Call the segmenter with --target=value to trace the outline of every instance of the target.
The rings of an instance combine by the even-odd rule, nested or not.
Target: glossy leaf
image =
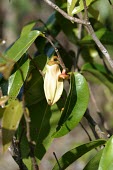
[[[89,72],[90,73],[95,77],[103,84],[106,86],[113,92],[113,84],[112,86],[113,79],[113,75],[109,73],[108,75],[108,73],[104,67],[105,66],[103,66],[99,64],[94,63],[92,64],[89,63],[85,64],[82,68],[82,70],[84,73]],[[86,76],[87,78],[87,75]]]
[[[80,6],[75,7],[72,12],[72,15],[76,14],[80,12],[84,9],[83,0],[80,0],[79,5]],[[86,5],[88,6],[94,1],[96,0],[86,0]]]
[[[99,150],[101,151],[98,151],[96,155],[89,161],[83,170],[97,170],[99,165],[100,159],[102,155],[103,150]]]
[[[105,144],[106,141],[104,140],[96,140],[98,141],[93,141],[79,146],[65,153],[58,161],[60,165],[61,169],[65,169],[75,161],[83,155],[93,149],[101,145]],[[58,164],[56,163],[53,169],[54,170],[58,170]]]
[[[69,15],[72,15],[72,12],[74,8],[76,3],[77,3],[77,0],[67,0],[67,11]]]
[[[10,59],[11,59],[16,62],[20,59],[23,54],[25,53],[35,40],[38,36],[42,35],[40,31],[35,31],[37,30],[28,32],[28,34],[24,34],[26,35],[20,37],[8,51],[7,50],[6,57]]]
[[[12,138],[18,126],[23,113],[23,107],[22,103],[16,100],[12,102],[4,109],[4,111],[2,121],[2,138],[3,148],[3,152],[7,151],[7,150],[10,145],[12,141]]]
[[[24,82],[24,81],[26,78],[29,68],[29,59],[27,59],[27,60],[15,73],[10,76],[8,82],[9,80],[8,90],[8,94],[9,98],[8,102],[10,102],[16,98],[19,93],[20,90]]]
[[[113,169],[113,135],[107,142],[102,154],[101,159],[100,161],[98,170],[108,170],[106,169],[111,170]]]
[[[82,118],[87,108],[89,100],[89,91],[87,83],[85,79],[81,74],[77,73],[72,73],[71,76],[71,81],[69,94],[66,101],[62,115],[58,126],[57,131],[54,135],[54,137],[59,137],[64,135],[68,133],[74,128],[75,128]]]

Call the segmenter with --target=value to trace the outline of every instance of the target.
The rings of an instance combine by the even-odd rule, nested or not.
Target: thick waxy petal
[[[51,65],[47,65],[47,70],[45,75],[44,84],[44,90],[46,98],[47,101],[49,105],[52,105],[58,101],[62,94],[63,90],[63,82],[62,78],[61,80],[58,79],[60,78],[58,78],[61,73],[60,69],[58,64],[55,64]]]

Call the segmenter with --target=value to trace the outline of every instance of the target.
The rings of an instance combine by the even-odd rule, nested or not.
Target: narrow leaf
[[[80,0],[79,5],[80,6],[75,7],[72,12],[72,15],[76,14],[80,12],[84,9],[83,0]],[[86,0],[87,7],[94,1],[96,0]]]
[[[10,102],[16,98],[24,82],[24,81],[26,78],[29,68],[29,59],[27,59],[27,60],[15,73],[10,76],[8,82],[9,80],[8,90],[8,94],[9,98],[8,102]]]
[[[102,154],[99,166],[98,170],[108,170],[106,169],[111,170],[113,169],[113,135],[107,142]]]
[[[101,150],[98,152],[97,153],[87,164],[83,170],[97,170],[99,165],[100,159],[102,155],[103,150]]]
[[[67,10],[68,14],[72,16],[72,12],[74,8],[76,3],[77,3],[77,0],[67,0]]]
[[[22,31],[21,32],[21,36],[25,36],[24,35],[29,33],[35,25],[37,21],[32,21],[34,22],[31,22],[23,27]]]
[[[57,131],[54,135],[54,137],[59,137],[64,135],[68,133],[74,128],[75,128],[82,118],[87,108],[88,103],[89,99],[89,92],[88,85],[85,79],[81,74],[77,73],[72,73],[71,76],[71,81],[69,94],[66,102],[64,108],[61,118],[59,122],[59,127],[58,125]]]
[[[7,151],[7,150],[11,143],[12,139],[13,136],[18,126],[23,113],[23,108],[22,103],[16,100],[12,102],[5,108],[3,115],[2,124],[2,138],[3,148],[3,152]]]
[[[65,169],[75,161],[83,155],[93,149],[99,146],[104,144],[106,141],[104,140],[96,140],[98,141],[93,141],[79,146],[69,151],[62,156],[58,161],[61,167],[61,169]],[[54,168],[52,169],[54,170],[58,170],[58,164],[55,164]]]
[[[43,34],[39,31],[35,31],[37,30],[28,32],[28,34],[24,34],[26,35],[20,37],[8,51],[7,50],[6,57],[10,59],[11,59],[16,62],[20,59],[23,54],[25,53],[35,40],[38,36],[42,35]]]

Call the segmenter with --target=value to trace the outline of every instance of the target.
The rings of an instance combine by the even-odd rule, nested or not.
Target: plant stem
[[[66,70],[66,67],[62,59],[58,50],[53,43],[50,38],[48,38],[45,34],[45,38],[48,40],[55,50],[56,53],[60,64],[62,68],[62,69]]]
[[[71,21],[72,22],[78,23],[79,24],[83,24],[88,32],[89,33],[96,44],[105,57],[109,64],[112,69],[113,69],[113,61],[109,54],[107,50],[100,41],[96,35],[92,26],[90,22],[86,20],[79,19],[75,17],[73,17],[69,15],[64,11],[61,9],[55,4],[49,0],[44,0],[46,3],[57,11],[67,19]],[[84,2],[85,12],[87,11],[87,7]],[[84,15],[88,16],[87,14]],[[82,1],[85,2],[85,0]]]
[[[88,23],[84,20],[78,19],[80,18],[73,17],[69,15],[60,8],[55,4],[49,0],[44,0],[46,3],[57,11],[64,16],[64,17],[72,22],[76,22],[77,23],[87,25]]]
[[[29,145],[30,151],[30,155],[32,164],[33,170],[39,170],[39,167],[38,167],[36,159],[34,153],[34,148],[35,144],[34,143],[31,139],[30,132],[30,120],[29,113],[28,109],[24,106],[24,115],[26,123],[27,134],[26,132],[26,134]],[[24,98],[23,96],[23,100],[24,102]]]

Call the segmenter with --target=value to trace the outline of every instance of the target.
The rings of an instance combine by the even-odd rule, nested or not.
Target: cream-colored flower
[[[58,101],[62,94],[63,90],[63,79],[59,79],[59,75],[61,75],[61,71],[59,66],[57,62],[52,62],[52,64],[50,64],[48,63],[46,67],[47,68],[44,80],[44,90],[46,99],[48,104],[51,105],[52,105]]]

